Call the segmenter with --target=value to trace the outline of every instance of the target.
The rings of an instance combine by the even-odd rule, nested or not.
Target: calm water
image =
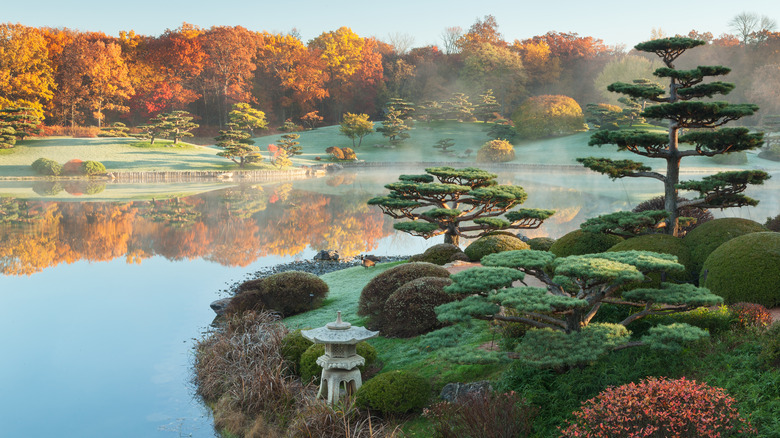
[[[0,436],[145,437],[214,436],[209,412],[199,402],[190,383],[193,339],[199,338],[214,317],[208,303],[223,296],[225,288],[262,267],[295,260],[311,259],[316,250],[334,248],[347,257],[367,252],[382,255],[417,253],[442,240],[429,241],[393,232],[391,220],[364,203],[368,198],[385,192],[381,185],[394,180],[399,171],[391,173],[349,174],[294,183],[226,188],[191,197],[133,202],[83,202],[96,197],[111,197],[112,185],[69,202],[34,199],[3,198],[0,204],[0,323],[2,360],[0,364]],[[630,207],[660,191],[657,183],[612,182],[601,176],[582,173],[558,174],[543,171],[501,175],[499,181],[523,185],[530,196],[525,206],[560,210],[541,230],[530,230],[525,234],[557,237],[577,228],[585,218]],[[724,214],[761,220],[778,212],[778,185],[751,192],[764,203],[758,208],[728,211]]]

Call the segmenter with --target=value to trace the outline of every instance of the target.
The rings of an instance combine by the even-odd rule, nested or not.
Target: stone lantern
[[[325,344],[325,354],[319,357],[316,363],[322,367],[321,381],[317,398],[323,397],[327,399],[328,404],[334,405],[339,398],[341,386],[343,382],[347,395],[353,394],[362,384],[361,372],[357,367],[365,364],[365,359],[356,353],[356,344],[364,340],[375,337],[380,333],[376,331],[370,331],[362,327],[354,327],[349,323],[342,321],[341,311],[338,311],[336,321],[319,328],[300,331],[303,337],[317,344]]]

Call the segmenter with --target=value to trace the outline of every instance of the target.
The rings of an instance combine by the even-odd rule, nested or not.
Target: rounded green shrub
[[[634,250],[641,251],[649,251],[673,255],[677,257],[679,263],[686,267],[686,272],[672,274],[666,281],[670,279],[679,282],[688,282],[694,280],[690,275],[688,268],[690,266],[691,260],[689,249],[680,238],[665,234],[651,234],[634,237],[624,240],[611,247],[607,252],[626,251]],[[635,287],[653,287],[660,286],[660,279],[658,274],[652,274],[653,284],[649,285],[645,283],[637,285]]]
[[[54,196],[63,191],[64,189],[63,185],[57,181],[38,181],[33,184],[32,188],[35,193],[44,196]]]
[[[31,166],[33,170],[37,173],[41,175],[57,176],[61,174],[64,168],[58,163],[52,160],[44,158],[39,158],[33,162]]]
[[[356,403],[359,407],[363,407],[384,413],[394,413],[399,414],[421,409],[426,405],[430,396],[431,386],[426,379],[406,371],[397,370],[377,375],[368,381],[356,392]]]
[[[574,99],[563,95],[542,95],[529,98],[521,104],[519,108],[512,114],[512,119],[519,136],[526,139],[532,139],[568,135],[581,131],[587,131],[587,127],[581,107]]]
[[[691,257],[691,262],[690,269],[693,276],[698,279],[701,272],[702,266],[710,254],[722,244],[736,237],[751,233],[766,231],[766,228],[757,222],[751,220],[739,218],[722,218],[709,221],[697,227],[684,236],[683,241],[689,248]]]
[[[575,230],[567,234],[556,240],[549,250],[558,257],[565,257],[573,255],[579,255],[597,253],[606,251],[610,248],[623,240],[622,237],[600,233],[592,233],[581,230]]]
[[[287,271],[256,280],[250,280],[239,285],[237,292],[225,310],[227,314],[239,314],[249,310],[272,310],[280,313],[286,317],[307,311],[319,306],[328,293],[328,285],[316,275],[299,271]]]
[[[384,311],[384,324],[380,331],[385,337],[396,337],[407,338],[417,336],[434,330],[443,326],[438,320],[434,310],[437,306],[448,303],[454,300],[456,296],[444,292],[443,288],[453,283],[451,279],[439,277],[423,277],[407,283],[396,290],[386,301]]]
[[[322,370],[322,367],[317,364],[316,360],[326,352],[323,344],[312,344],[300,355],[299,368],[301,379],[305,382],[314,381],[319,382]],[[361,356],[365,359],[365,364],[358,367],[362,374],[368,368],[374,365],[377,359],[377,352],[371,345],[366,342],[359,342],[356,346],[357,354]]]
[[[513,235],[499,234],[492,234],[483,236],[468,245],[464,251],[471,261],[480,261],[484,256],[495,253],[514,250],[522,250],[530,248],[528,244],[524,242],[519,238]]]
[[[290,364],[292,374],[300,375],[300,368],[301,357],[306,350],[314,344],[313,342],[303,337],[300,329],[287,333],[281,343],[281,353],[284,358]]]
[[[106,168],[101,162],[95,161],[88,161],[81,162],[81,170],[80,170],[83,175],[93,176],[94,175],[102,175],[106,173]]]
[[[441,243],[433,246],[427,249],[421,254],[410,257],[409,261],[414,262],[425,262],[439,265],[443,265],[457,260],[468,261],[468,257],[464,253],[458,246],[447,243]]]
[[[439,277],[448,278],[450,274],[445,268],[431,263],[414,262],[395,266],[373,278],[362,290],[358,305],[358,315],[369,317],[365,326],[374,331],[384,325],[384,305],[390,295],[403,285],[418,278],[429,277]]]
[[[712,252],[703,264],[700,280],[700,284],[709,289],[714,293],[724,298],[726,303],[746,302],[760,304],[768,308],[780,305],[780,232],[758,232],[736,237],[724,243]]]
[[[507,162],[515,159],[515,153],[513,145],[507,141],[502,139],[496,139],[484,143],[477,152],[476,162]]]
[[[551,246],[555,243],[555,239],[548,237],[539,237],[530,239],[526,242],[532,250],[549,251]]]

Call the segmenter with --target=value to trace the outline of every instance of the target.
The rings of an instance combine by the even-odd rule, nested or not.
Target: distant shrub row
[[[82,175],[91,176],[105,174],[106,170],[105,166],[101,163],[97,161],[84,161],[76,159],[71,160],[62,165],[52,160],[45,158],[40,158],[33,162],[31,166],[34,171],[41,175],[53,176],[66,175]]]

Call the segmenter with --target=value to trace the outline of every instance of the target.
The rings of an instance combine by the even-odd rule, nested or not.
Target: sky
[[[371,0],[279,0],[275,1],[213,0],[135,0],[121,3],[91,0],[69,2],[61,0],[39,0],[34,2],[7,1],[0,10],[0,22],[10,22],[36,27],[66,27],[83,31],[101,31],[117,37],[121,30],[133,30],[138,34],[156,36],[185,22],[206,28],[213,26],[240,25],[251,30],[287,33],[295,27],[304,43],[324,32],[347,26],[363,38],[373,36],[386,41],[391,34],[408,35],[414,38],[413,47],[441,44],[441,35],[447,27],[458,26],[466,30],[477,20],[489,14],[496,17],[500,31],[507,41],[521,40],[553,30],[600,38],[608,45],[624,45],[629,48],[637,43],[648,39],[653,29],[660,29],[667,35],[686,34],[693,29],[714,34],[731,33],[728,22],[740,12],[755,12],[780,22],[780,0],[705,1],[693,0],[616,1],[594,0],[511,1],[447,0],[395,0],[391,2]]]

